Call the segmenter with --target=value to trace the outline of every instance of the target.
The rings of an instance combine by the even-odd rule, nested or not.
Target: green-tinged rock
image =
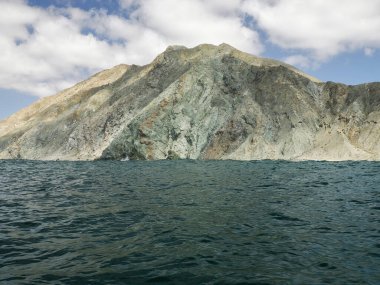
[[[84,81],[51,97],[44,98],[27,108],[0,122],[0,159],[84,160],[105,159],[136,159],[140,160],[169,159],[229,159],[252,160],[256,159],[319,160],[380,160],[380,83],[371,83],[353,86],[330,82],[324,83],[282,62],[257,57],[237,50],[225,44],[219,46],[202,45],[189,49],[179,46],[170,47],[147,66],[121,65],[99,73]]]

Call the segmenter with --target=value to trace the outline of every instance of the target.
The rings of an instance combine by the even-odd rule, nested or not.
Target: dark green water
[[[380,163],[358,162],[329,163],[323,162],[302,162],[298,163],[266,161],[256,162],[214,161],[102,162],[56,162],[0,161],[0,284],[380,284]]]

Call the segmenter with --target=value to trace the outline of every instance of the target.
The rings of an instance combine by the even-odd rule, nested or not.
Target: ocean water
[[[186,161],[158,161],[150,162],[136,161],[58,162],[0,161],[0,284],[282,284],[380,284],[380,162],[300,162],[270,161],[247,162],[231,161]]]

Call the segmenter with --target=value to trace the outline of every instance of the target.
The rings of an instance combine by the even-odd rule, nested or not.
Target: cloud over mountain
[[[94,72],[121,63],[147,64],[157,54],[171,44],[183,44],[191,47],[204,42],[218,44],[224,42],[228,42],[246,51],[258,54],[263,50],[257,33],[243,25],[238,10],[234,10],[238,5],[218,5],[216,1],[187,0],[179,1],[168,0],[158,1],[142,1],[138,3],[131,1],[123,1],[123,7],[128,8],[132,5],[137,5],[128,17],[114,14],[102,9],[85,10],[71,7],[58,8],[53,6],[46,8],[31,6],[25,1],[13,1],[1,0],[0,5],[0,43],[2,50],[0,57],[0,87],[28,91],[40,96],[50,95],[72,84]]]
[[[335,0],[331,1],[317,0],[310,0],[306,1],[298,0],[246,0],[242,5],[243,10],[254,18],[258,27],[264,31],[268,36],[271,42],[285,49],[295,49],[307,54],[317,60],[325,60],[342,52],[352,51],[358,49],[362,49],[367,53],[374,48],[380,48],[380,0],[363,0],[359,1],[351,0]]]
[[[28,92],[40,96],[49,95],[69,86],[95,72],[122,63],[146,64],[169,45],[178,44],[190,47],[203,43],[219,44],[225,42],[252,54],[261,55],[265,50],[265,45],[269,42],[286,54],[283,60],[301,67],[309,67],[325,61],[343,52],[361,50],[368,56],[372,56],[380,46],[380,0],[336,0],[332,1],[312,0],[307,1],[295,0],[230,0],[226,1],[206,0],[119,0],[117,9],[107,10],[106,0],[104,7],[72,6],[75,1],[51,1],[51,6],[33,5],[25,0],[0,0],[0,44],[2,51],[0,55],[0,88],[14,89]],[[82,0],[81,3],[95,3],[88,0]],[[63,5],[53,5],[59,3],[70,3]]]

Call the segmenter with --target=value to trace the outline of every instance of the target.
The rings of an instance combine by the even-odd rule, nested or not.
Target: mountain
[[[123,159],[234,159],[245,160],[268,159],[305,160],[380,160],[380,82],[351,86],[330,82],[321,82],[282,62],[257,57],[241,52],[226,44],[218,46],[204,44],[190,49],[179,46],[172,46],[146,66],[122,65],[103,71],[80,83],[53,96],[44,98],[36,103],[0,122],[0,159],[70,160]]]

